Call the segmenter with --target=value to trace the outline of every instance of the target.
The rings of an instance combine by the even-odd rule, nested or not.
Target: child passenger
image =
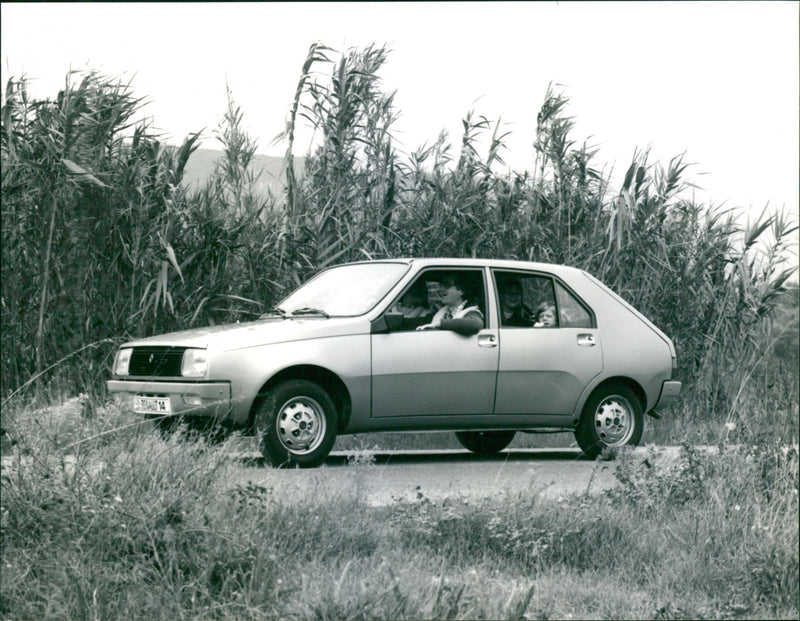
[[[547,328],[556,327],[556,310],[554,304],[545,302],[536,307],[535,314],[536,321],[534,324],[533,328]]]

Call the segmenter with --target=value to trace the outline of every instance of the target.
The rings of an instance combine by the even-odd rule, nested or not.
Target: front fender
[[[340,378],[350,393],[353,414],[366,411],[369,416],[370,392],[370,341],[369,334],[328,337],[267,345],[215,353],[213,359],[213,379],[227,379],[231,385],[231,419],[234,424],[242,426],[248,423],[251,408],[260,391],[273,377],[287,369],[297,366],[312,366],[326,369]]]

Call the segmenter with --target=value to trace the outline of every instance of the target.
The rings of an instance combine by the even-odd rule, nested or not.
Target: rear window
[[[495,281],[498,294],[500,328],[591,328],[595,326],[593,315],[589,308],[561,283],[551,275],[538,273],[494,271]]]

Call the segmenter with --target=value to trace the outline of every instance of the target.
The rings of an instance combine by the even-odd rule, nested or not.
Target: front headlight
[[[129,365],[132,352],[132,348],[122,348],[118,350],[113,367],[113,371],[114,375],[120,376],[129,375]]]
[[[206,350],[200,349],[190,349],[185,350],[183,355],[181,369],[181,376],[188,377],[199,378],[205,376],[207,369],[207,354]]]

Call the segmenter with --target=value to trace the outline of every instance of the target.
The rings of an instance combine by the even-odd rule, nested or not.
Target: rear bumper
[[[226,382],[202,383],[118,380],[109,380],[107,384],[108,390],[122,407],[131,407],[134,395],[158,397],[169,397],[172,416],[188,416],[211,417],[222,420],[228,417],[231,405],[230,401],[231,393],[230,384]]]
[[[682,385],[680,381],[664,381],[662,385],[660,396],[653,409],[660,409],[670,404],[677,398],[680,393],[681,387]]]

